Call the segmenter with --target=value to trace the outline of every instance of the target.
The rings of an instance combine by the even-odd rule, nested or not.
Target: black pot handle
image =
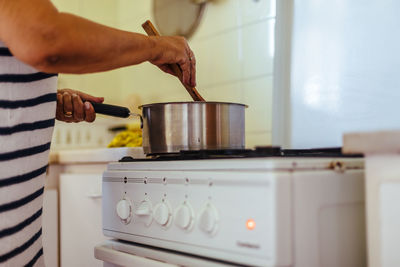
[[[129,109],[125,107],[100,103],[95,103],[91,102],[92,106],[93,106],[96,113],[112,116],[116,117],[127,118],[131,115]]]
[[[95,103],[91,102],[92,105],[96,113],[117,117],[123,118],[127,118],[132,115],[133,116],[139,116],[140,118],[141,124],[141,128],[143,128],[143,119],[141,115],[139,114],[129,112],[131,111],[126,107],[125,107],[114,105],[99,103]]]

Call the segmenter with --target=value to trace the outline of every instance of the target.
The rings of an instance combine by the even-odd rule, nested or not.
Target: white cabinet
[[[102,233],[101,216],[101,192],[102,172],[95,174],[60,174],[60,232],[61,267],[67,267],[72,266],[76,267],[97,266],[102,266],[102,262],[94,258],[93,253],[94,247],[105,239]]]
[[[45,265],[54,267],[58,266],[58,193],[56,189],[48,189],[44,190],[42,225],[43,223],[43,243],[44,257]]]

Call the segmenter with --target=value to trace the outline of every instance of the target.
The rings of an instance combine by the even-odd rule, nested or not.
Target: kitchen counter
[[[393,131],[379,131],[373,132],[353,133],[345,134],[343,138],[343,152],[347,154],[357,153],[368,154],[380,154],[384,153],[387,154],[400,153],[400,130],[395,130]]]

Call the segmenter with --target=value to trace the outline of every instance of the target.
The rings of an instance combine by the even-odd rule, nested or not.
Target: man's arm
[[[160,67],[165,71],[171,72],[165,68],[165,64],[178,63],[182,69],[184,84],[195,86],[195,60],[189,60],[193,55],[184,38],[178,37],[149,37],[145,35],[120,30],[101,25],[71,14],[59,12],[49,0],[0,0],[0,39],[8,46],[15,57],[39,70],[46,72],[67,73],[88,73],[109,70],[125,66],[139,64],[147,60]]]

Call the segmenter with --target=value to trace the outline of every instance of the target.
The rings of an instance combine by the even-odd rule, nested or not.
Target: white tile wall
[[[256,132],[246,131],[246,146],[249,148],[253,148],[257,146],[262,146],[271,145],[272,140],[270,131],[258,131]]]
[[[207,6],[202,20],[198,29],[193,37],[193,41],[204,39],[206,39],[212,36],[217,35],[231,29],[235,29],[241,25],[241,12],[239,4],[241,0],[226,0],[222,1],[220,0]]]
[[[52,0],[53,4],[61,11],[70,13],[81,16],[93,21],[104,24],[114,27],[118,27],[119,22],[117,18],[118,18],[119,14],[118,6],[114,0],[87,0],[83,1],[77,0]]]
[[[118,16],[119,28],[124,30],[137,32],[144,33],[144,32],[141,26],[143,22],[147,20],[152,18],[151,13],[152,15],[152,1],[146,0],[113,0],[118,6]]]
[[[242,70],[242,78],[248,79],[248,78],[266,75],[271,75],[273,71],[274,45],[274,33],[275,19],[267,19],[241,28],[243,32],[242,39],[243,59],[241,64]]]
[[[52,3],[61,11],[71,13],[76,15],[80,13],[80,4],[78,0],[72,0],[68,1],[62,0],[51,0]]]
[[[221,85],[206,87],[207,88],[202,88],[201,92],[203,97],[207,100],[210,101],[233,102],[242,102],[242,90],[240,82],[234,82],[230,83],[226,83]]]
[[[80,15],[91,20],[114,27],[118,27],[118,20],[119,12],[118,7],[114,0],[85,0],[83,1],[79,1],[80,7]]]
[[[239,30],[225,32],[199,41],[192,41],[191,44],[192,48],[196,55],[196,59],[199,70],[197,74],[198,82],[198,87],[201,88],[214,85],[233,81],[237,81],[241,79],[241,67],[243,63],[241,42],[242,32],[240,28]]]
[[[262,76],[257,79],[253,79],[245,80],[241,82],[242,92],[243,94],[242,99],[243,103],[245,103],[249,106],[246,112],[246,131],[251,132],[269,132],[272,121],[272,76]]]
[[[245,25],[245,24],[262,21],[269,18],[273,18],[274,19],[276,15],[276,5],[275,7],[276,2],[273,0],[268,1],[250,0],[239,0],[239,5],[241,12],[242,23]]]
[[[108,130],[109,128],[122,125],[127,122],[125,121],[127,120],[100,116],[96,118],[95,122],[91,123],[82,122],[78,124],[72,123],[72,124],[56,121],[51,147],[53,151],[68,149],[85,148],[106,148],[116,134]]]

